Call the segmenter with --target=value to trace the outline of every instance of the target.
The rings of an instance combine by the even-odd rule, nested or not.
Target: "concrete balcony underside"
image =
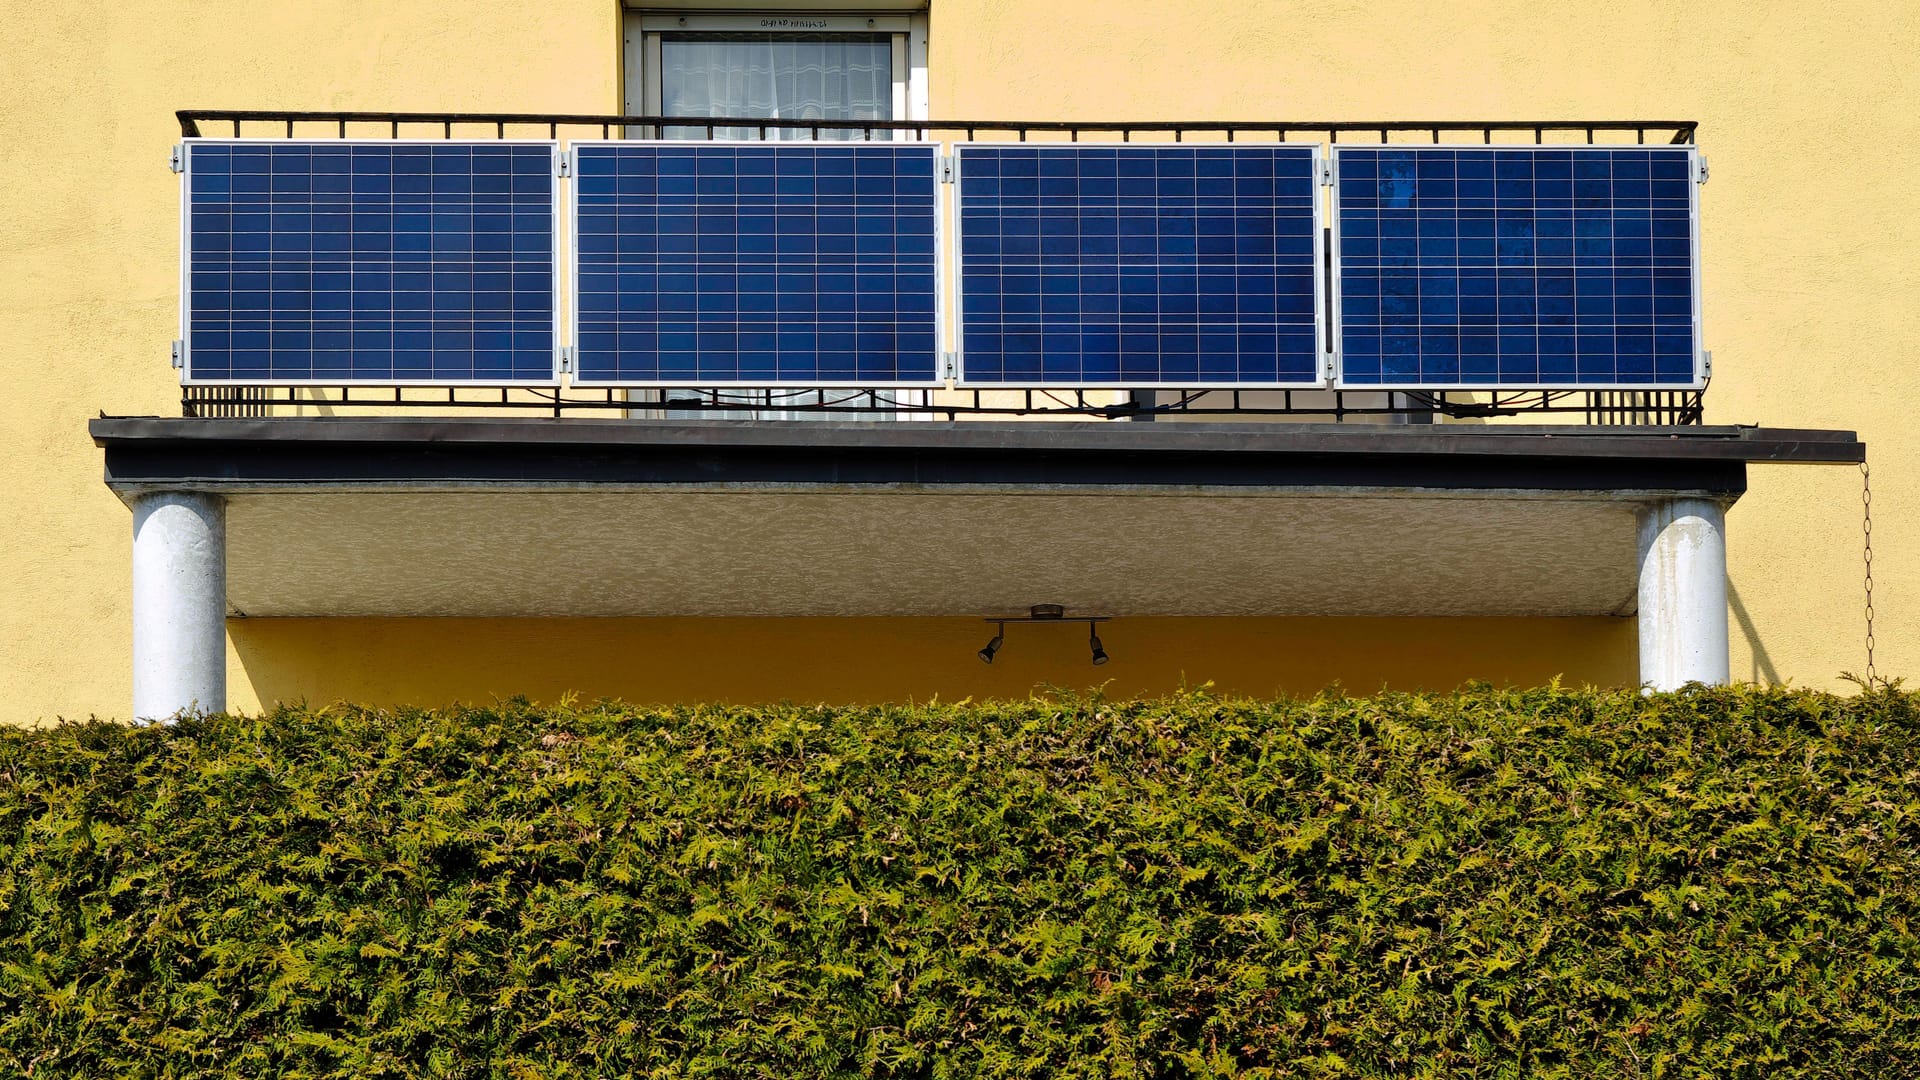
[[[1631,614],[1636,593],[1634,501],[1598,499],[1338,495],[1290,493],[1043,492],[643,491],[549,493],[524,490],[241,495],[228,501],[229,609],[251,616],[473,616],[636,615],[767,616],[970,615],[1016,612],[1035,602],[1062,602],[1077,611],[1147,615]]]
[[[1862,452],[1851,433],[1733,428],[1349,427],[1289,424],[792,423],[370,419],[129,419],[94,421],[110,485],[125,498],[159,490],[216,492],[227,499],[227,606],[245,616],[902,616],[1007,614],[1044,601],[1082,612],[1124,615],[1632,615],[1640,576],[1635,525],[1648,504],[1672,498],[1738,499],[1748,461],[1851,462]]]

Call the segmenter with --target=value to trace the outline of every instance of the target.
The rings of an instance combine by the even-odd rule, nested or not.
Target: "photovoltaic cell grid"
[[[931,384],[937,379],[935,149],[930,145],[790,143],[577,143],[575,189],[577,382],[622,385],[722,386]]]
[[[1688,148],[1560,149],[1336,148],[1340,379],[1344,385],[1608,387],[1694,385],[1697,379],[1692,158]]]
[[[1309,146],[1080,146],[962,147],[958,152],[961,279],[962,381],[976,385],[1319,385],[1322,381],[1317,340],[1316,154]]]
[[[555,377],[555,185],[552,143],[189,142],[187,154],[187,382],[550,383]]]

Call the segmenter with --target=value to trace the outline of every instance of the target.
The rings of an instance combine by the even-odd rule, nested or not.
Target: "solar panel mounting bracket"
[[[957,353],[953,351],[942,351],[939,355],[941,375],[942,379],[946,380],[950,383],[957,378]]]
[[[575,348],[571,346],[563,346],[559,351],[559,369],[561,373],[571,373],[574,369]]]
[[[567,178],[573,175],[573,151],[567,150],[555,150],[555,170],[554,174],[556,178]]]
[[[935,157],[936,165],[936,173],[939,184],[951,184],[955,182],[956,174],[955,154],[940,154]]]
[[[183,339],[174,339],[171,343],[171,367],[175,369],[184,369],[184,363],[185,343]]]
[[[1330,186],[1334,184],[1333,164],[1331,157],[1321,157],[1318,162],[1318,182],[1320,186]]]
[[[172,149],[170,159],[170,171],[176,174],[184,173],[185,167],[185,144],[175,144]]]
[[[1696,184],[1704,185],[1708,181],[1709,173],[1706,155],[1696,152],[1693,159],[1694,165],[1694,172],[1693,179]]]

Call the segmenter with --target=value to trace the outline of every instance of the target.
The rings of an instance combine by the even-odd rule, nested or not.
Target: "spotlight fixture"
[[[988,664],[992,663],[997,652],[1003,644],[1004,638],[1004,624],[999,624],[999,628],[995,635],[984,648],[980,649],[977,654],[982,662]]]
[[[1096,623],[1110,620],[1110,616],[1066,616],[1064,606],[1056,604],[1032,604],[1026,616],[985,617],[983,621],[994,624],[997,630],[992,639],[976,654],[983,663],[991,664],[1003,643],[1007,623],[1083,622],[1088,624],[1092,661],[1095,666],[1105,665],[1110,659],[1097,633]]]

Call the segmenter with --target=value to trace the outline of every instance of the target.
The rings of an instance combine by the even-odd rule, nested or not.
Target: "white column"
[[[135,497],[133,505],[133,713],[138,721],[166,720],[185,710],[216,713],[226,708],[226,642],[225,502],[221,496],[194,492],[162,492]]]
[[[1639,557],[1638,620],[1641,683],[1655,690],[1672,690],[1691,682],[1724,686],[1730,679],[1724,509],[1708,499],[1679,498],[1653,503],[1642,511],[1639,523]]]

